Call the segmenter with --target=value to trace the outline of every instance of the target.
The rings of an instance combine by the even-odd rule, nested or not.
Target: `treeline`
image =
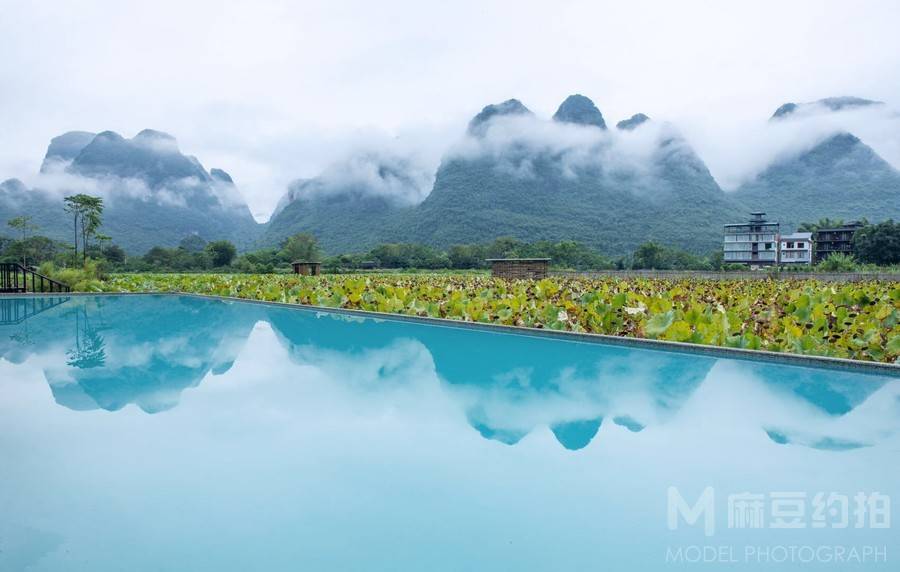
[[[68,244],[52,240],[37,233],[39,229],[26,217],[17,217],[7,222],[13,236],[0,236],[0,261],[16,261],[31,267],[49,263],[48,268],[80,268],[91,262],[92,276],[109,272],[200,272],[207,271],[253,273],[291,272],[290,262],[304,260],[321,262],[325,273],[384,269],[462,270],[485,269],[489,258],[550,258],[553,268],[574,270],[639,269],[675,270],[732,270],[745,269],[744,265],[724,265],[721,249],[703,256],[649,242],[642,245],[629,255],[612,258],[599,253],[576,241],[547,241],[525,242],[512,238],[500,238],[487,243],[455,245],[445,249],[414,243],[382,244],[366,252],[324,256],[314,236],[303,233],[287,238],[278,247],[261,249],[240,254],[232,243],[224,240],[208,242],[196,235],[184,238],[176,248],[154,247],[141,256],[129,256],[100,231],[102,204],[84,195],[67,198],[66,209],[73,217],[73,242]],[[859,271],[900,264],[900,224],[890,220],[879,224],[868,224],[857,232],[854,241],[856,257],[838,254],[818,265],[814,269],[826,271]]]
[[[447,249],[440,249],[421,244],[407,243],[382,244],[366,252],[324,256],[315,238],[308,234],[298,234],[287,239],[279,247],[262,249],[238,255],[232,245],[223,240],[205,244],[198,236],[186,239],[176,248],[155,247],[143,256],[131,259],[125,265],[117,265],[116,270],[140,272],[184,272],[212,270],[252,273],[290,272],[292,261],[319,261],[325,273],[384,269],[473,270],[488,268],[487,258],[549,257],[554,268],[578,270],[646,268],[699,269],[721,269],[721,253],[703,257],[649,243],[643,246],[631,256],[612,259],[596,252],[584,245],[573,241],[541,241],[529,243],[510,238],[500,238],[485,244],[454,245]]]

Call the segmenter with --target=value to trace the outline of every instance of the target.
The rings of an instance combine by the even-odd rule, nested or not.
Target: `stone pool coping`
[[[305,311],[364,317],[374,319],[426,324],[437,326],[472,329],[481,331],[548,338],[560,340],[658,350],[686,354],[729,358],[752,361],[867,373],[900,377],[900,364],[857,360],[833,357],[774,352],[766,350],[755,350],[641,338],[555,330],[431,317],[415,316],[382,312],[258,300],[235,297],[183,292],[72,292],[68,293],[2,293],[0,298],[49,297],[165,296],[188,297],[271,306]]]

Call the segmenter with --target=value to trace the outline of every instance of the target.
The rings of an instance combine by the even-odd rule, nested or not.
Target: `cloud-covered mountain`
[[[722,220],[732,218],[738,210],[720,188],[687,142],[669,125],[650,122],[629,131],[608,131],[593,103],[580,95],[565,100],[551,122],[527,114],[495,115],[479,137],[470,138],[445,157],[437,173],[433,191],[417,209],[410,231],[440,245],[510,236],[528,240],[577,240],[609,253],[624,254],[649,239],[703,253],[718,246]]]
[[[417,194],[418,200],[397,201],[397,194],[372,192],[379,182],[357,180],[357,185],[340,187],[340,191],[318,179],[296,183],[283,201],[285,205],[271,220],[264,243],[303,229],[317,234],[328,251],[368,248],[379,242],[423,242],[438,246],[485,241],[502,236],[513,236],[526,240],[578,240],[609,253],[624,254],[648,239],[701,252],[717,248],[722,222],[736,217],[741,210],[723,193],[691,146],[671,126],[633,117],[629,126],[610,133],[600,110],[586,96],[572,95],[563,102],[551,121],[537,117],[517,99],[487,106],[470,121],[465,137],[444,155],[429,193]],[[320,191],[324,184],[331,192]]]
[[[554,121],[583,125],[591,125],[602,129],[606,129],[606,124],[601,112],[589,98],[579,94],[575,94],[568,97],[559,107],[553,118]]]
[[[620,121],[616,124],[616,127],[621,130],[626,130],[630,131],[635,129],[650,119],[648,116],[642,113],[638,113],[627,119]]]
[[[810,145],[778,158],[752,179],[739,187],[733,196],[750,210],[761,210],[790,229],[803,222],[815,221],[824,217],[851,220],[865,218],[874,221],[900,217],[900,172],[855,135],[843,130],[832,130],[819,137]],[[854,97],[834,97],[806,104],[785,104],[778,108],[772,117],[781,128],[790,127],[792,122],[808,121],[812,117],[884,105],[880,102]],[[803,128],[803,124],[797,123],[797,129]]]
[[[609,129],[601,111],[588,97],[578,94],[567,97],[551,118],[538,117],[516,98],[485,106],[470,122],[458,141],[444,152],[440,162],[392,139],[364,142],[315,177],[293,181],[266,225],[256,225],[232,178],[223,169],[206,170],[196,158],[182,154],[173,136],[147,129],[129,140],[115,133],[70,132],[52,139],[39,174],[27,184],[13,178],[0,184],[0,220],[31,213],[44,234],[68,241],[72,226],[62,210],[62,196],[78,192],[103,195],[107,204],[104,233],[135,254],[157,245],[173,245],[193,233],[209,240],[227,238],[243,248],[276,245],[293,233],[312,232],[328,253],[363,251],[383,242],[419,242],[441,247],[511,236],[526,240],[577,240],[611,255],[627,254],[648,240],[705,254],[720,247],[722,224],[744,219],[747,211],[762,210],[783,222],[785,231],[802,222],[824,218],[900,218],[900,172],[867,144],[868,140],[896,164],[890,145],[878,144],[878,133],[885,133],[897,118],[882,102],[853,97],[832,97],[813,102],[785,104],[744,139],[751,166],[728,184],[735,192],[724,192],[692,145],[673,126],[638,113]],[[715,150],[705,149],[714,164]]]
[[[824,98],[813,102],[799,103],[788,102],[780,106],[773,114],[771,118],[773,120],[788,118],[803,113],[814,113],[818,111],[826,111],[835,112],[866,107],[876,105],[883,105],[883,102],[871,100],[853,96],[840,96]]]
[[[154,245],[173,246],[187,235],[196,234],[208,240],[229,239],[242,246],[251,244],[259,231],[245,202],[228,174],[218,168],[208,173],[195,157],[182,154],[174,137],[165,133],[147,129],[129,140],[110,130],[96,134],[84,132],[70,132],[52,139],[39,174],[31,188],[13,180],[5,182],[0,193],[0,220],[21,214],[32,214],[42,234],[63,240],[70,238],[71,222],[63,210],[62,197],[81,192],[102,196],[105,202],[103,233],[113,237],[116,243],[133,253],[143,253]]]
[[[372,246],[382,241],[398,241],[401,215],[413,206],[421,202],[430,191],[433,183],[433,174],[416,162],[386,150],[371,150],[348,158],[333,165],[317,177],[293,182],[275,210],[261,240],[262,244],[273,245],[298,232],[309,232],[315,235],[329,252],[350,252]]]

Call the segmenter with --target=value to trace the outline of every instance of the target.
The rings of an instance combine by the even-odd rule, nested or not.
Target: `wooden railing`
[[[18,324],[40,313],[62,304],[71,299],[71,297],[53,296],[34,296],[32,297],[18,297],[0,298],[0,326],[5,326]]]
[[[38,273],[17,263],[0,263],[0,293],[20,293],[31,292],[35,293],[52,292],[70,292],[70,286]]]

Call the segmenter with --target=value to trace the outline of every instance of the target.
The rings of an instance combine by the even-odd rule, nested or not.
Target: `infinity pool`
[[[900,503],[900,379],[887,374],[869,374],[389,320],[222,300],[150,295],[108,297],[0,298],[0,570],[66,571],[503,571],[816,570],[900,570],[900,524],[892,528],[890,499]]]

